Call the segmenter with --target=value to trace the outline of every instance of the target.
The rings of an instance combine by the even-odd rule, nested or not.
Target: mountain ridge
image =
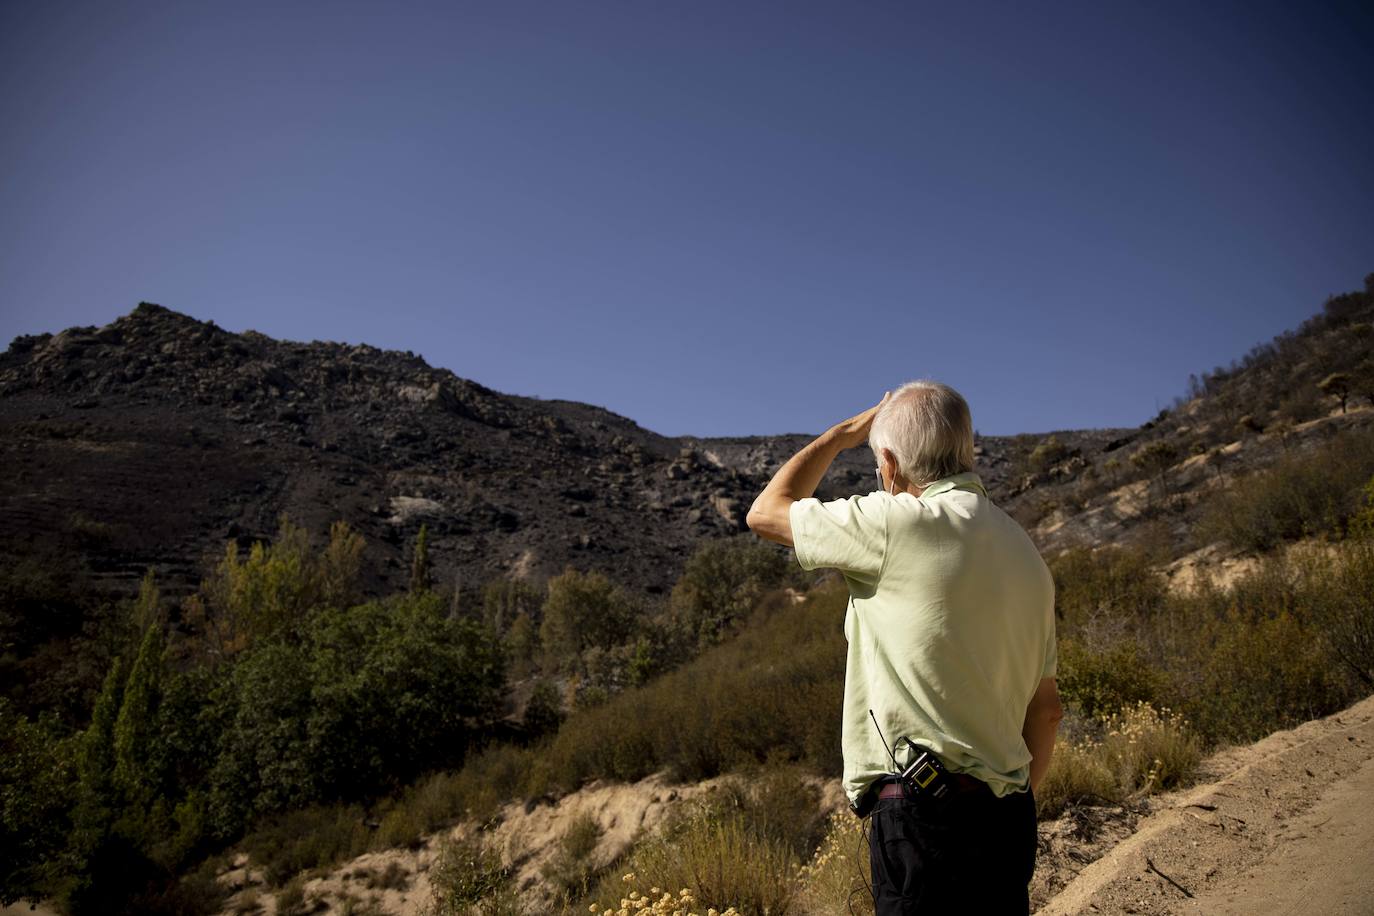
[[[93,587],[132,595],[145,568],[154,567],[167,594],[189,593],[228,541],[271,540],[282,512],[320,539],[335,519],[346,519],[369,543],[362,587],[376,595],[404,586],[409,547],[422,523],[427,525],[436,581],[470,594],[485,581],[502,576],[544,579],[570,565],[604,572],[631,588],[659,596],[670,588],[695,543],[741,532],[749,503],[783,461],[813,437],[809,434],[744,437],[665,437],[598,405],[500,393],[408,352],[331,341],[282,341],[250,329],[239,334],[146,301],[108,324],[16,337],[0,358],[0,421],[13,474],[0,488],[0,524],[11,533],[6,553],[78,552],[88,563]],[[873,465],[866,448],[842,452],[816,492],[823,499],[867,491]],[[994,492],[1006,484],[1003,439],[982,437],[979,469]]]

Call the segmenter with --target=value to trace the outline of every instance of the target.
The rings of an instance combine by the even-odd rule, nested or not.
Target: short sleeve
[[[889,506],[883,493],[876,492],[823,502],[814,497],[794,501],[788,509],[796,558],[803,569],[835,568],[860,578],[876,580],[882,568],[887,538],[887,513]]]
[[[1056,676],[1057,670],[1057,643],[1055,629],[1051,626],[1047,642],[1045,655],[1041,677],[1044,678]]]

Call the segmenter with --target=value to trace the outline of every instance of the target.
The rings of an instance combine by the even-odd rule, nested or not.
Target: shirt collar
[[[987,490],[976,473],[972,471],[959,473],[936,480],[923,489],[921,494],[923,498],[940,494],[954,489],[967,490],[979,493],[986,497],[988,496]]]

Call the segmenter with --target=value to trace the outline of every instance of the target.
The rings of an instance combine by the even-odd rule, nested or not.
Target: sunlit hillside
[[[68,913],[583,912],[650,897],[646,912],[836,913],[864,903],[857,825],[837,794],[845,590],[839,578],[801,571],[788,552],[726,524],[748,486],[760,485],[775,457],[758,443],[702,441],[664,455],[624,439],[618,446],[626,491],[607,496],[616,513],[641,499],[645,466],[665,481],[649,518],[698,516],[671,577],[656,593],[623,576],[644,558],[600,565],[597,552],[560,546],[561,567],[500,574],[454,589],[438,566],[436,530],[449,550],[460,534],[416,515],[411,536],[382,550],[396,561],[383,580],[376,541],[345,520],[278,517],[269,537],[223,537],[197,570],[195,587],[164,593],[152,571],[130,599],[82,590],[86,580],[31,552],[0,575],[0,723],[4,902],[27,898]],[[1051,774],[1037,799],[1042,820],[1121,816],[1156,792],[1186,784],[1204,753],[1342,709],[1374,689],[1374,369],[1368,359],[1374,288],[1334,298],[1301,328],[1197,378],[1173,406],[1137,430],[1063,432],[979,443],[994,494],[1040,543],[1056,579],[1061,690],[1069,706]],[[469,391],[455,423],[502,407],[494,394]],[[488,544],[518,548],[520,530],[491,515]],[[607,508],[582,494],[563,500],[572,519]],[[1034,891],[1043,902],[1067,875],[1047,866]],[[88,517],[80,535],[108,548],[112,532]],[[472,488],[469,505],[494,505],[497,496]],[[527,404],[511,423],[542,423]],[[842,493],[847,466],[827,485]]]

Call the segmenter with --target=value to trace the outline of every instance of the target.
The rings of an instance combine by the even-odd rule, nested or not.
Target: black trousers
[[[1028,886],[1033,874],[1038,841],[1035,803],[1031,792],[1014,792],[998,799],[990,790],[960,793],[940,802],[925,797],[880,799],[872,813],[870,825],[870,861],[877,916],[971,912],[992,916],[1029,914]]]

